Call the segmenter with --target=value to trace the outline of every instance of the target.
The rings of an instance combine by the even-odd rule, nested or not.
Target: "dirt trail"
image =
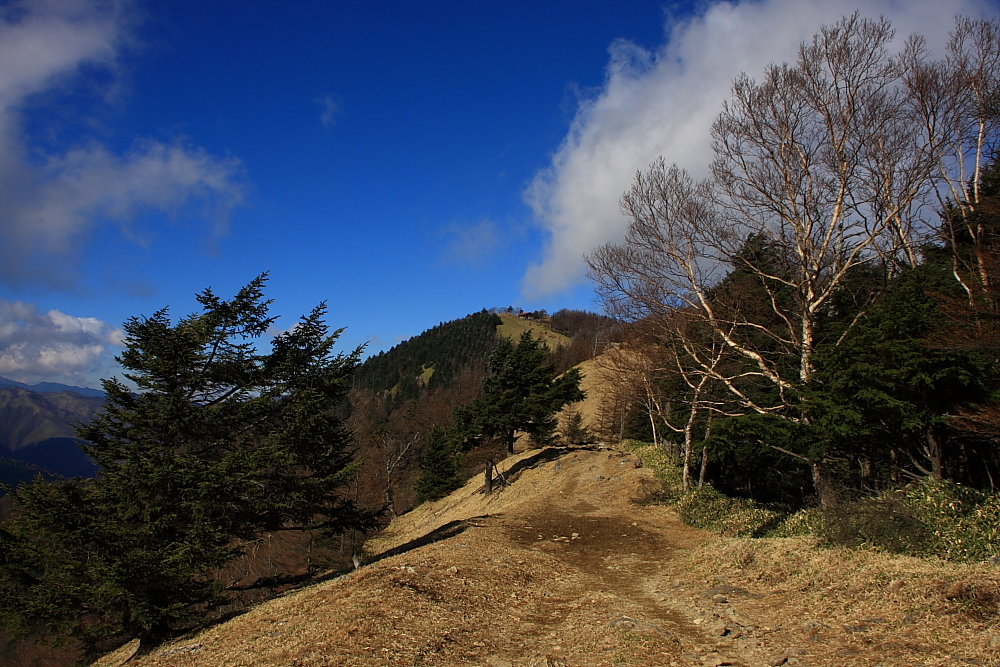
[[[480,665],[493,667],[695,665],[916,665],[922,647],[896,650],[897,660],[875,660],[870,652],[844,650],[844,640],[817,630],[798,634],[749,619],[765,617],[770,604],[790,602],[709,579],[692,580],[684,562],[710,536],[681,524],[668,508],[641,503],[657,488],[651,474],[622,452],[575,450],[566,452],[527,453],[503,463],[502,470],[521,465],[511,484],[489,498],[482,497],[475,480],[448,498],[407,513],[366,546],[368,564],[349,575],[290,593],[231,621],[171,645],[130,664],[202,667],[341,665]],[[103,667],[118,664],[128,651],[100,662]]]

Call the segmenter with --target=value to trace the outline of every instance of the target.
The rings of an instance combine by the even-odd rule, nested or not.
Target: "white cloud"
[[[0,299],[0,376],[29,384],[41,381],[58,381],[79,385],[95,385],[98,377],[107,375],[112,363],[113,349],[122,347],[124,331],[91,317],[74,317],[55,310],[41,312],[36,305],[19,301],[11,302]]]
[[[146,212],[188,213],[213,220],[215,235],[225,232],[229,212],[243,201],[242,168],[236,159],[214,157],[201,149],[179,142],[169,144],[147,139],[137,140],[131,150],[122,156],[93,141],[48,154],[31,145],[24,131],[24,117],[47,99],[39,94],[84,82],[83,70],[98,67],[114,73],[118,58],[130,39],[128,27],[132,16],[127,3],[120,0],[14,0],[0,9],[0,282],[12,284],[33,280],[48,273],[39,267],[72,262],[71,250],[99,224],[113,221],[126,230],[136,216]]]
[[[729,95],[732,79],[742,71],[759,78],[768,63],[793,61],[799,44],[812,36],[819,28],[855,11],[857,4],[851,0],[746,0],[737,3],[715,2],[697,16],[667,23],[665,43],[653,53],[624,40],[612,43],[603,86],[596,94],[581,101],[568,133],[546,169],[539,171],[525,192],[525,200],[533,209],[536,221],[549,235],[542,261],[528,269],[521,285],[528,298],[556,293],[582,281],[584,274],[583,255],[591,248],[623,238],[627,223],[617,203],[637,172],[662,155],[668,163],[677,163],[698,176],[706,175],[711,156],[709,128]],[[875,18],[882,13],[892,21],[900,41],[913,32],[925,35],[931,48],[943,46],[955,15],[991,16],[997,8],[979,0],[955,0],[946,4],[935,0],[872,0],[864,5],[864,15]]]

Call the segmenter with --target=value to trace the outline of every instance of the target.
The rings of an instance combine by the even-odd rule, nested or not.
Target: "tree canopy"
[[[16,514],[0,531],[0,611],[6,627],[34,628],[40,625],[94,645],[104,639],[138,636],[149,642],[200,621],[215,608],[232,601],[227,592],[234,583],[215,576],[219,569],[240,556],[263,531],[314,531],[319,535],[372,527],[376,516],[359,508],[341,492],[354,471],[349,435],[336,411],[344,399],[361,349],[338,355],[332,351],[340,331],[330,332],[324,321],[325,305],[319,305],[290,329],[273,337],[269,353],[258,351],[259,342],[275,321],[263,296],[266,274],[254,279],[231,300],[221,300],[208,288],[196,297],[202,310],[172,323],[166,309],[125,322],[125,349],[119,360],[137,393],[115,378],[102,382],[109,399],[103,412],[77,433],[88,442],[84,450],[102,467],[97,481],[38,482],[12,491]]]
[[[996,98],[1000,77],[1000,23],[959,17],[942,59],[930,59],[923,38],[912,35],[898,53],[890,51],[896,34],[886,19],[868,20],[856,13],[822,29],[801,45],[796,62],[770,65],[760,80],[741,74],[712,128],[714,158],[709,178],[699,181],[660,158],[639,174],[620,202],[630,222],[624,241],[596,248],[587,259],[607,311],[646,329],[645,343],[660,350],[623,355],[623,367],[643,366],[645,406],[654,430],[683,432],[684,480],[695,431],[715,448],[721,485],[738,484],[757,497],[784,485],[806,496],[803,469],[824,503],[828,474],[890,479],[924,475],[971,480],[973,468],[998,465],[995,445],[973,448],[954,431],[961,424],[979,437],[995,432],[994,408],[982,406],[996,386],[995,290],[996,150],[1000,137]],[[785,476],[782,483],[764,479],[776,471]]]
[[[527,433],[535,442],[544,442],[551,437],[557,427],[555,413],[567,404],[583,400],[584,394],[579,387],[581,376],[578,369],[572,368],[557,377],[554,367],[549,362],[549,350],[541,340],[534,338],[529,330],[522,333],[517,345],[510,338],[502,337],[488,360],[487,367],[488,374],[483,383],[483,395],[468,406],[460,408],[455,413],[456,428],[467,443],[474,443],[483,438],[495,438],[506,446],[508,452],[512,455],[517,431]]]

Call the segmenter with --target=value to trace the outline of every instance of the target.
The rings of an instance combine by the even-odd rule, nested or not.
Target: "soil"
[[[885,580],[883,596],[873,595],[869,606],[858,602],[859,590],[833,582],[818,593],[807,585],[824,577],[804,566],[777,576],[766,544],[752,549],[683,525],[669,508],[650,502],[659,487],[650,472],[626,453],[602,449],[546,450],[521,454],[500,464],[510,483],[485,498],[478,479],[443,500],[424,505],[398,519],[366,546],[363,565],[352,573],[292,591],[237,618],[130,660],[137,667],[338,666],[480,665],[494,667],[742,665],[984,665],[997,665],[1000,637],[993,637],[996,620],[995,599],[971,607],[965,599],[934,591],[891,598],[906,587]],[[793,565],[799,550],[815,549],[807,542],[791,540],[772,547]],[[132,645],[95,663],[103,667],[122,664],[135,651]],[[983,581],[964,571],[972,591]],[[918,612],[912,619],[902,615],[911,607]]]

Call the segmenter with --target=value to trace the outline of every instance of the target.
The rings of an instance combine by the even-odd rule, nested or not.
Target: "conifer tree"
[[[557,377],[554,367],[548,362],[549,350],[541,340],[533,337],[530,331],[524,331],[516,346],[510,338],[502,337],[488,360],[488,375],[483,384],[483,396],[468,406],[456,410],[455,417],[457,427],[468,445],[485,438],[493,438],[505,444],[508,454],[513,454],[517,431],[526,432],[537,443],[547,442],[552,436],[556,427],[555,413],[567,404],[582,400],[585,396],[579,386],[581,375],[576,367]]]
[[[440,426],[434,426],[428,435],[426,449],[421,461],[421,475],[414,487],[419,502],[441,498],[463,485],[459,473],[460,442],[456,442],[454,434]]]
[[[567,416],[565,425],[562,434],[564,440],[571,445],[586,445],[596,443],[596,438],[592,432],[583,423],[583,418],[581,414],[578,410],[574,410]]]
[[[83,448],[102,468],[94,482],[35,483],[12,492],[16,514],[0,531],[0,551],[8,556],[0,566],[0,619],[5,627],[38,628],[75,636],[92,646],[104,638],[140,636],[147,645],[198,622],[216,606],[232,601],[214,572],[242,554],[245,546],[265,531],[313,530],[323,534],[372,527],[375,518],[339,493],[353,472],[349,435],[334,410],[342,403],[361,349],[337,355],[332,350],[340,331],[330,333],[323,319],[326,307],[322,303],[290,330],[274,337],[270,353],[258,352],[259,341],[274,321],[263,295],[266,273],[249,283],[229,302],[206,290],[196,297],[203,311],[171,323],[166,309],[125,322],[126,348],[119,361],[140,392],[135,393],[116,379],[103,381],[108,398],[104,411],[77,433],[89,443]]]

